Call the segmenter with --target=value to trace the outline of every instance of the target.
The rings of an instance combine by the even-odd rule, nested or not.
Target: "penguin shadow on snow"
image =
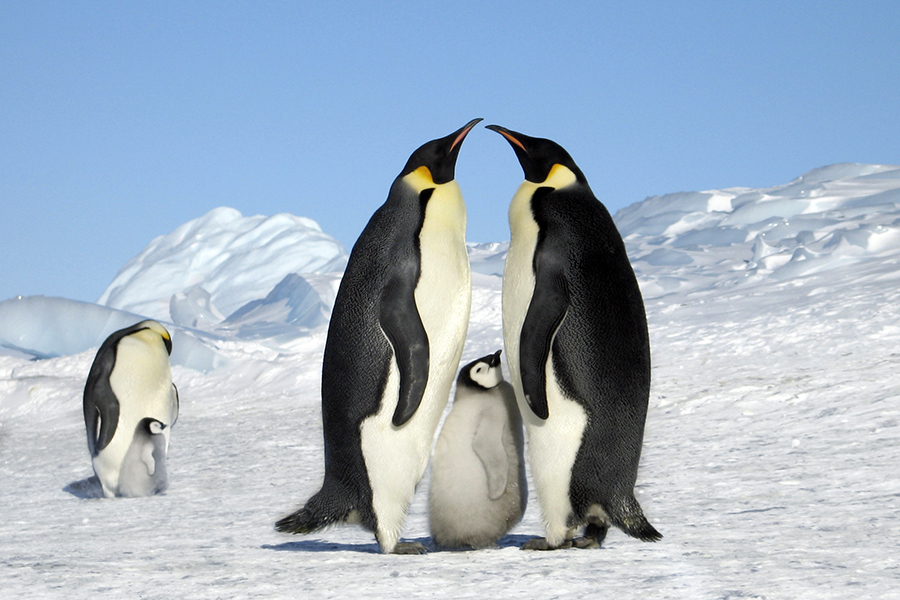
[[[95,474],[90,477],[70,483],[63,488],[63,491],[82,499],[95,499],[104,497],[102,486],[99,479]]]
[[[361,544],[348,544],[315,539],[289,542],[275,545],[266,544],[261,546],[262,549],[284,552],[336,552],[343,551],[373,554],[381,554],[377,543]],[[427,548],[428,554],[437,553],[452,553],[471,552],[487,550],[499,550],[509,548],[519,549],[534,536],[516,534],[505,536],[498,541],[494,547],[480,549],[464,548],[446,548],[437,546],[430,537],[422,537],[408,540],[412,542],[418,542]]]
[[[99,479],[95,474],[87,478],[72,482],[65,486],[62,491],[66,492],[80,499],[100,499],[105,497],[102,486]],[[165,495],[165,492],[159,492],[153,495]]]
[[[294,541],[275,545],[266,544],[261,546],[262,549],[284,552],[332,552],[341,551],[356,552],[372,554],[381,554],[378,543],[358,544],[351,544],[341,543],[317,539],[308,540]],[[424,537],[414,539],[409,541],[421,543],[431,551],[430,543],[430,538]]]

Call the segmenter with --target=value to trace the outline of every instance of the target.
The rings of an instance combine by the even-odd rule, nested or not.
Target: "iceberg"
[[[0,303],[0,345],[39,359],[43,359],[75,354],[98,348],[111,333],[145,319],[143,316],[90,303],[54,297],[32,296],[13,298]],[[172,335],[173,349],[171,357],[172,364],[184,366],[202,372],[207,372],[224,363],[224,359],[193,333],[163,322]]]

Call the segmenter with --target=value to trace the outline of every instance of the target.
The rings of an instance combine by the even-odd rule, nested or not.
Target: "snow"
[[[0,303],[0,418],[0,584],[4,598],[115,597],[190,598],[498,597],[737,598],[900,598],[900,570],[896,551],[900,513],[900,166],[835,164],[766,190],[737,188],[651,197],[616,214],[644,292],[653,348],[653,383],[637,494],[649,518],[665,537],[659,544],[642,543],[612,529],[602,549],[540,553],[519,551],[518,544],[542,531],[533,489],[524,519],[496,549],[411,556],[380,556],[372,534],[350,525],[300,537],[277,534],[272,524],[317,491],[323,472],[319,379],[327,316],[341,274],[333,269],[346,258],[310,220],[287,216],[245,218],[221,208],[158,239],[127,264],[98,305],[44,297],[19,298]],[[136,315],[159,317],[173,332],[173,376],[183,401],[169,450],[170,489],[162,495],[133,499],[85,499],[65,488],[91,475],[81,411],[81,392],[96,348],[108,332],[141,319]],[[463,363],[501,348],[500,295],[504,243],[470,245],[473,270],[472,318]],[[404,538],[428,542],[427,474],[412,505]],[[189,346],[205,360],[178,358],[179,346]],[[277,238],[293,240],[273,253]]]
[[[199,218],[184,224],[171,233],[153,240],[144,251],[126,263],[100,298],[97,303],[161,320],[168,320],[171,296],[200,284],[210,295],[210,300],[222,314],[228,315],[269,291],[289,273],[320,273],[343,270],[347,255],[339,241],[321,231],[320,227],[312,220],[287,214],[247,217],[230,208],[218,208]]]

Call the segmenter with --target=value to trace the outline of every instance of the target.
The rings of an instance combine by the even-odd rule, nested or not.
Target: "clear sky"
[[[784,183],[811,169],[838,162],[900,164],[900,2],[570,2],[502,2],[0,2],[0,298],[39,294],[95,301],[122,266],[153,239],[218,206],[232,206],[247,215],[287,212],[312,218],[349,249],[412,151],[424,142],[449,133],[475,117],[563,144],[585,173],[595,193],[612,212],[651,195],[736,186],[760,187]],[[503,138],[479,126],[467,137],[456,173],[468,205],[470,242],[508,240],[507,206],[523,175]]]

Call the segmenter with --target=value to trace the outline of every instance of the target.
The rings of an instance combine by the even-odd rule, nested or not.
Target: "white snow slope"
[[[0,341],[10,349],[0,354],[0,592],[2,598],[574,598],[900,598],[900,398],[900,167],[837,164],[768,190],[733,189],[650,198],[617,214],[645,295],[653,349],[653,385],[637,492],[646,513],[665,538],[657,544],[642,543],[612,529],[601,550],[522,552],[518,544],[543,531],[533,490],[525,518],[496,549],[408,556],[379,555],[372,535],[352,525],[303,536],[277,534],[272,524],[318,490],[323,472],[319,380],[326,325],[284,327],[304,300],[321,300],[326,315],[339,275],[315,270],[330,260],[313,249],[301,278],[318,291],[318,299],[294,279],[284,285],[303,297],[272,289],[285,275],[277,253],[238,265],[234,278],[222,271],[216,283],[185,280],[164,294],[179,295],[174,313],[196,317],[173,327],[175,347],[189,338],[217,357],[195,369],[176,362],[172,373],[182,395],[181,415],[170,440],[170,489],[163,495],[138,499],[86,499],[71,484],[91,475],[81,411],[81,391],[97,346],[63,353],[65,336],[51,333],[80,321],[98,323],[84,308],[60,299],[62,317],[48,327],[42,297],[0,302]],[[473,246],[473,310],[464,362],[501,347],[499,276],[504,243]],[[428,542],[425,477],[411,509],[404,538]],[[269,298],[240,315],[248,330],[222,322],[215,295],[236,299],[230,308]],[[123,308],[166,305],[159,287],[134,285]],[[189,271],[196,255],[183,250],[158,253],[175,273]],[[222,240],[204,245],[218,226],[202,225],[194,250],[208,261]],[[24,338],[43,327],[42,360],[30,360]],[[266,284],[250,290],[253,273]],[[170,279],[163,268],[148,280]],[[197,283],[211,295],[187,292]],[[150,276],[138,268],[128,277]]]

